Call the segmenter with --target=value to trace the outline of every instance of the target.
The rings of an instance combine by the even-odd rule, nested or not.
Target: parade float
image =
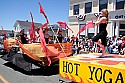
[[[75,54],[77,55],[61,58],[59,60],[59,73],[61,77],[67,79],[71,81],[71,83],[125,83],[125,55],[113,54],[105,54],[105,56],[103,57],[98,57],[102,54],[100,53],[89,53],[85,54],[85,53],[83,54]],[[92,26],[88,24],[92,24],[93,23],[88,23],[87,26],[83,26],[80,30],[77,35],[81,32],[85,30],[85,29],[92,28]],[[82,18],[86,16],[79,16],[81,17],[77,17],[79,22],[79,20],[80,18],[83,22],[84,20],[84,18]],[[63,83],[67,83],[67,82],[61,79],[60,78],[60,82]],[[97,17],[100,15],[94,15]]]
[[[35,63],[36,66],[38,66],[38,65],[36,65],[37,64],[39,64],[39,66],[40,67],[44,66],[48,66],[49,62],[48,58],[49,56],[49,58],[51,62],[49,66],[50,66],[59,60],[59,58],[67,57],[68,56],[72,54],[72,43],[66,42],[68,43],[62,43],[58,44],[60,43],[50,44],[46,44],[47,52],[48,52],[48,57],[47,57],[45,52],[43,48],[40,43],[23,44],[22,44],[18,41],[14,39],[10,38],[3,41],[5,42],[3,43],[4,47],[8,52],[8,54],[4,55],[3,58],[4,59],[8,61],[13,63],[14,64],[27,71],[31,71],[32,67],[32,63],[33,64]],[[18,50],[15,49],[19,48],[18,49]],[[61,48],[60,46],[61,44]],[[63,51],[62,49],[63,47]]]
[[[99,58],[100,55],[102,55],[98,53],[95,53],[91,54],[81,54],[74,56],[67,57],[63,58],[60,59],[59,63],[60,67],[59,68],[59,72],[61,77],[65,78],[74,82],[81,83],[124,83],[125,81],[125,56],[121,55],[109,54],[105,54],[107,55],[103,58]]]

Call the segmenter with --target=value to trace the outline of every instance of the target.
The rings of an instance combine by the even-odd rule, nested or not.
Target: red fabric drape
[[[80,33],[89,28],[94,28],[94,23],[92,22],[94,21],[90,22],[83,26],[79,31],[76,36],[77,37]]]
[[[48,23],[45,23],[39,28],[43,28],[48,25]]]
[[[45,40],[44,37],[42,30],[43,25],[40,29],[39,33],[40,35],[41,46],[43,47],[44,52],[45,52],[49,63],[48,64],[49,67],[51,63],[50,56],[49,58],[48,53]]]
[[[31,41],[35,42],[35,30],[33,18],[31,11],[30,14],[32,20],[31,24],[31,28],[29,30],[30,37]]]
[[[73,34],[73,30],[69,28],[67,24],[65,23],[67,22],[61,22],[59,21],[57,22],[61,27],[66,29],[67,28],[72,31]]]
[[[43,14],[46,19],[46,22],[49,23],[47,15],[46,15],[42,6],[39,1],[38,3],[40,7],[40,13]]]

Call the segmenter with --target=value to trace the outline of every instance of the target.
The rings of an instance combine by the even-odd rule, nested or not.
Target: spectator
[[[64,41],[65,42],[67,42],[67,38],[65,36]]]
[[[72,53],[75,54],[76,52],[76,45],[73,44],[72,49]]]
[[[79,42],[78,38],[76,38],[76,44],[78,47],[78,42]]]
[[[70,36],[68,36],[67,41],[68,42],[70,42]]]
[[[71,41],[74,45],[75,38],[74,35],[72,35],[71,40]]]

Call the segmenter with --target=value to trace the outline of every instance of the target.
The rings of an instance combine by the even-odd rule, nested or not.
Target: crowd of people
[[[92,41],[92,37],[91,39],[86,38],[88,37],[79,38],[81,39],[76,38],[76,40],[74,36],[70,37],[72,38],[68,37],[66,38],[68,39],[63,40],[67,42],[72,42],[73,43],[72,50],[73,48],[73,53],[79,54],[80,52],[80,50],[88,52],[93,52],[102,53],[102,49],[99,45]],[[107,37],[106,40],[107,41],[106,52],[110,53],[111,54],[120,54],[124,55],[125,53],[125,36],[121,36],[121,34],[119,37],[113,36],[115,37],[110,38],[112,37]]]

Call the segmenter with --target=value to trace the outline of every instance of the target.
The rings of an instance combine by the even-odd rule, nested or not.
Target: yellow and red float
[[[102,55],[97,53],[95,54],[82,54],[74,56],[62,58],[60,58],[59,66],[60,64],[59,70],[60,76],[69,80],[80,83],[125,83],[125,56],[123,55],[108,54],[107,53],[105,58],[98,58],[99,55]]]

